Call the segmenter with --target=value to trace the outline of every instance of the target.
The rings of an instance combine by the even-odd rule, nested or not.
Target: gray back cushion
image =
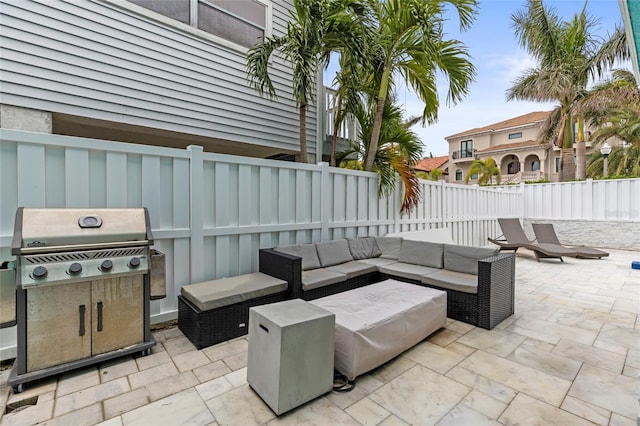
[[[399,261],[401,262],[436,268],[443,268],[443,256],[444,244],[421,241],[406,240],[403,240],[399,256]]]
[[[301,257],[302,259],[302,270],[308,270],[320,268],[320,262],[316,248],[315,244],[301,244],[297,245],[277,246],[274,249],[281,252]]]
[[[498,249],[463,246],[458,245],[444,244],[444,268],[448,270],[478,275],[478,260],[482,259],[497,253]]]
[[[325,267],[343,263],[354,260],[349,249],[348,243],[346,239],[339,239],[337,240],[325,241],[316,243],[316,247],[321,266]]]
[[[374,237],[362,237],[360,238],[353,238],[347,239],[349,249],[354,260],[367,259],[372,258],[379,257],[382,253],[378,246]]]
[[[381,251],[380,257],[385,258],[391,259],[398,260],[402,243],[402,238],[398,237],[375,237],[375,240],[378,246]]]

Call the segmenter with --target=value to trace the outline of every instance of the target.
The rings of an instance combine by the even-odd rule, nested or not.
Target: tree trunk
[[[374,163],[378,147],[380,133],[381,129],[384,106],[387,98],[378,98],[372,131],[371,138],[368,149],[364,167],[364,171],[373,171]]]
[[[299,108],[299,120],[300,134],[299,138],[300,152],[300,157],[298,161],[302,163],[308,163],[308,159],[306,139],[306,103],[302,102]]]
[[[584,138],[584,121],[581,117],[577,117],[577,126],[578,130],[576,144],[576,179],[585,179],[586,175],[586,146]]]
[[[389,84],[389,79],[390,75],[389,70],[385,68],[382,74],[380,87],[378,95],[376,110],[373,123],[371,137],[364,166],[364,171],[373,171],[373,167],[378,147],[383,115]]]
[[[561,155],[561,165],[560,180],[564,182],[565,181],[571,181],[575,179],[576,173],[576,169],[574,159],[574,152],[573,148],[562,148]]]
[[[572,119],[569,111],[565,112],[563,131],[562,133],[563,137],[563,141],[561,155],[561,166],[560,181],[570,181],[575,180],[576,170],[574,157]]]
[[[335,125],[334,126],[331,143],[330,164],[330,166],[335,167],[336,165],[336,157],[335,159],[337,140],[338,127],[339,126]]]

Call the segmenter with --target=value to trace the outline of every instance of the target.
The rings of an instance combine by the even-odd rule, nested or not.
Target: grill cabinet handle
[[[86,309],[85,305],[79,305],[79,336],[84,336],[85,334],[85,313]]]
[[[97,305],[98,316],[97,319],[98,322],[97,327],[97,331],[99,332],[103,330],[103,302],[98,302]]]

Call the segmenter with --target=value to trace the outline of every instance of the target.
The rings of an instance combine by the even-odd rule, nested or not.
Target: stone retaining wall
[[[559,240],[563,245],[572,246],[590,246],[596,248],[605,248],[640,251],[640,223],[632,221],[598,221],[562,220],[536,219],[523,219],[524,230],[531,239],[536,238],[530,223],[552,223]]]

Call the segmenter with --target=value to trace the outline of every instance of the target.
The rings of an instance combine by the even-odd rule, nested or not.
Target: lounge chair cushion
[[[443,244],[439,243],[428,242],[422,241],[404,240],[401,247],[398,260],[401,262],[436,268],[443,268]]]
[[[421,282],[423,283],[441,288],[453,290],[468,293],[477,294],[477,283],[478,277],[476,275],[442,269],[427,275],[425,275],[421,278]]]
[[[497,249],[444,244],[444,267],[446,270],[477,275],[478,273],[478,260],[485,258],[497,253]]]
[[[301,277],[302,285],[302,289],[306,291],[345,281],[347,278],[346,274],[333,271],[323,268],[302,271]]]
[[[320,268],[320,262],[316,248],[316,244],[301,244],[297,245],[278,246],[274,247],[274,251],[275,250],[292,255],[297,256],[302,258],[302,270],[309,270],[313,269]]]
[[[192,303],[202,311],[205,311],[229,305],[240,303],[247,300],[261,297],[281,292],[286,290],[288,286],[286,281],[258,272],[249,274],[191,284],[181,287],[181,295]]]
[[[375,237],[376,242],[378,246],[381,251],[380,257],[390,259],[398,260],[402,243],[403,242],[402,238],[398,237]]]
[[[387,275],[401,277],[420,282],[423,276],[439,271],[441,269],[400,262],[395,263],[379,267],[380,272]]]
[[[360,238],[351,238],[347,239],[348,243],[349,249],[354,260],[366,259],[379,257],[382,253],[378,246],[374,237],[362,237]]]
[[[377,272],[377,266],[358,261],[351,261],[344,263],[324,268],[327,270],[344,274],[346,275],[347,279],[349,279],[369,273]]]
[[[348,243],[346,239],[338,239],[336,240],[325,241],[316,243],[316,247],[321,266],[326,267],[352,261],[354,260],[349,249]]]

